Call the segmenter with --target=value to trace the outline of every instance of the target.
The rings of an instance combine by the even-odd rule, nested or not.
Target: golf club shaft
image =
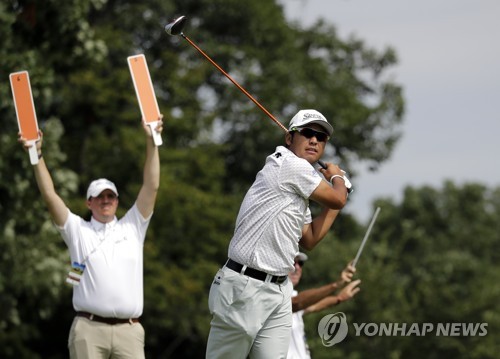
[[[249,93],[236,81],[228,74],[216,63],[202,50],[192,41],[185,35],[181,33],[181,36],[188,41],[191,46],[192,46],[201,54],[215,67],[225,76],[241,91],[253,102],[272,120],[286,132],[288,132],[287,128],[281,123],[266,109]]]
[[[380,207],[377,207],[377,208],[372,218],[368,228],[362,241],[355,258],[352,263],[353,267],[356,267],[356,265],[362,252],[364,246],[372,229],[373,226],[380,211]]]
[[[273,121],[284,131],[288,133],[288,129],[280,122],[265,108],[249,93],[235,80],[228,74],[215,62],[201,49],[183,33],[180,33],[181,36],[204,57],[225,76],[242,92],[255,104]],[[323,161],[319,160],[318,163],[325,170],[327,167]]]

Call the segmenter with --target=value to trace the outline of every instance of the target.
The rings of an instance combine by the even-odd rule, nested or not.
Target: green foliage
[[[455,357],[460,358],[496,358],[499,348],[497,339],[500,328],[498,296],[500,291],[495,284],[500,279],[499,262],[499,224],[500,208],[498,200],[499,189],[490,190],[479,184],[467,184],[459,187],[447,181],[440,191],[429,187],[415,188],[407,187],[401,204],[394,204],[388,199],[375,202],[382,210],[357,267],[357,277],[362,280],[361,291],[352,301],[330,309],[330,313],[341,311],[346,313],[350,327],[348,337],[331,348],[324,347],[317,333],[317,326],[322,317],[329,312],[318,313],[305,317],[312,352],[315,358],[361,358],[365,357],[404,358],[420,358],[423,352],[427,358]],[[487,336],[437,336],[435,331],[425,336],[356,336],[352,323],[407,323],[407,329],[413,323],[432,323],[436,326],[440,323],[488,323]],[[331,253],[331,246],[312,255],[313,269],[304,268],[304,286],[324,283],[325,277],[333,280],[343,267],[355,254],[362,236],[353,241],[351,235],[335,245],[336,254]],[[331,257],[336,260],[332,269]]]
[[[45,322],[58,314],[58,304],[67,291],[64,283],[69,261],[65,247],[51,220],[38,192],[27,154],[22,151],[13,134],[1,133],[0,139],[4,153],[10,155],[0,157],[0,294],[0,332],[0,344],[3,358],[39,357],[25,344],[43,336],[43,327]],[[49,165],[54,168],[53,179],[62,196],[74,195],[77,187],[77,177],[73,172],[63,169],[57,169],[64,158],[58,145],[59,138],[63,135],[60,121],[53,119],[45,123],[46,134],[44,151]]]
[[[165,125],[161,158],[161,188],[145,244],[145,306],[143,322],[147,332],[146,347],[148,358],[203,357],[210,319],[206,303],[212,277],[225,260],[239,203],[269,153],[283,141],[283,133],[256,106],[183,39],[166,35],[162,27],[174,16],[184,14],[190,18],[184,32],[284,124],[300,108],[315,107],[332,120],[336,133],[327,154],[348,169],[352,161],[363,158],[376,167],[389,157],[397,140],[404,109],[401,87],[384,76],[398,59],[392,48],[377,52],[357,39],[340,40],[333,26],[320,22],[305,30],[286,21],[281,7],[274,1],[197,0],[185,1],[69,0],[29,1],[0,1],[0,67],[5,86],[0,86],[1,157],[0,162],[0,313],[0,357],[5,358],[66,358],[66,340],[72,318],[71,290],[64,285],[69,254],[51,222],[38,192],[27,156],[16,141],[17,128],[7,78],[10,72],[29,70],[38,122],[44,133],[44,156],[61,196],[73,212],[87,217],[84,195],[90,180],[105,176],[117,183],[120,193],[120,216],[134,202],[141,184],[145,145],[140,126],[140,113],[126,60],[129,55],[145,53]],[[341,216],[332,234],[343,239],[362,235],[354,218]],[[397,268],[395,259],[390,267],[380,258],[378,268],[388,272],[386,287],[390,287],[392,269]],[[342,247],[324,245],[325,252],[337,259]],[[494,321],[494,310],[483,314]],[[467,274],[476,269],[471,261]],[[47,327],[56,332],[48,338]]]
[[[281,7],[273,1],[197,0],[187,1],[55,0],[42,2],[10,1],[0,2],[0,68],[5,82],[10,71],[29,70],[39,123],[44,132],[44,155],[58,191],[75,214],[86,215],[84,195],[88,182],[97,177],[110,177],[120,188],[121,215],[134,201],[140,186],[145,147],[140,127],[140,114],[126,62],[127,56],[145,53],[162,112],[165,116],[164,144],[161,148],[161,187],[145,245],[145,304],[143,323],[146,329],[146,349],[148,358],[203,357],[210,319],[206,302],[213,275],[225,259],[240,200],[263,163],[265,156],[283,141],[283,134],[251,101],[180,37],[167,37],[162,28],[174,15],[185,14],[190,18],[184,32],[284,124],[300,108],[315,107],[332,120],[336,132],[327,154],[348,169],[353,161],[367,160],[374,169],[389,158],[400,135],[399,126],[405,112],[401,86],[387,78],[386,73],[398,60],[393,48],[375,51],[358,38],[340,39],[334,26],[321,21],[306,29],[286,22]],[[401,204],[382,198],[373,205],[383,209],[357,267],[362,290],[355,299],[333,310],[345,311],[350,322],[405,323],[488,322],[487,337],[408,337],[350,336],[332,349],[322,346],[316,327],[324,312],[305,317],[311,349],[315,358],[420,357],[423,350],[426,357],[496,358],[500,323],[498,302],[500,209],[500,189],[488,189],[480,185],[445,183],[442,189],[407,187]],[[0,120],[2,127],[0,169],[0,354],[2,358],[65,358],[67,334],[72,321],[71,290],[63,284],[68,262],[67,250],[49,218],[36,187],[28,157],[16,141],[17,126],[9,86],[0,86]],[[310,255],[301,288],[309,288],[336,279],[346,262],[355,255],[365,230],[353,217],[341,215],[327,238]]]

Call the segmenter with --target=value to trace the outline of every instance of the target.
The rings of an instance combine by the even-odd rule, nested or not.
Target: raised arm
[[[353,281],[344,287],[338,295],[327,296],[321,300],[314,304],[308,307],[304,310],[304,314],[320,311],[339,304],[342,302],[349,300],[353,297],[358,293],[360,289],[358,286],[361,282],[361,280],[357,280]]]
[[[331,163],[327,163],[327,169],[320,169],[321,173],[327,178],[331,178],[335,175],[331,185],[325,181],[321,181],[317,188],[313,192],[310,197],[313,201],[320,203],[324,208],[320,215],[314,218],[311,224],[304,225],[302,233],[302,237],[299,243],[304,248],[311,251],[324,237],[328,232],[339,212],[345,206],[347,199],[347,190],[343,180],[339,177],[343,172],[338,166]]]
[[[298,295],[292,298],[292,311],[294,312],[302,310],[313,311],[315,305],[324,300],[326,301],[322,304],[330,303],[328,301],[334,300],[332,305],[338,302],[336,296],[331,296],[335,291],[351,281],[356,270],[350,262],[341,273],[340,278],[336,281],[320,287],[307,290],[298,293]],[[360,283],[357,279],[356,283],[349,292],[344,292],[343,296],[347,301],[347,296],[353,292],[355,287]],[[351,296],[351,297],[359,291],[359,287]],[[321,309],[317,309],[316,311]]]
[[[312,250],[324,237],[328,232],[340,211],[338,210],[332,210],[325,207],[320,214],[314,218],[312,222],[303,226],[302,232],[302,236],[299,243],[304,249],[308,250]]]
[[[319,203],[325,207],[334,210],[341,210],[347,202],[347,193],[348,195],[346,184],[342,177],[344,173],[340,167],[332,163],[326,163],[326,168],[318,169],[323,175],[326,180],[321,182],[320,184],[311,195],[311,199]]]
[[[142,124],[147,138],[146,153],[146,157],[143,174],[143,183],[138,196],[136,203],[141,215],[145,218],[149,217],[152,214],[160,182],[160,171],[159,152],[153,141],[151,129],[143,120]],[[161,114],[157,126],[154,130],[161,133],[163,128],[162,116]]]
[[[318,302],[326,297],[330,295],[338,288],[338,284],[335,282],[316,288],[310,289],[299,292],[297,296],[292,297],[292,312],[296,312],[305,309]]]
[[[38,164],[33,166],[34,172],[38,187],[41,193],[43,199],[48,209],[54,223],[59,226],[63,226],[67,219],[69,212],[64,202],[56,192],[54,186],[53,181],[44,161],[42,154],[43,133],[39,130],[40,139],[36,144],[39,160]],[[19,136],[18,140],[27,151],[31,145],[28,145],[25,139],[20,132],[18,135]]]

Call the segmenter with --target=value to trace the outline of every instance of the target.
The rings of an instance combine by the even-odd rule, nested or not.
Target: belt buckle
[[[275,282],[276,284],[280,284],[284,283],[287,277],[288,276],[276,276],[276,280]]]

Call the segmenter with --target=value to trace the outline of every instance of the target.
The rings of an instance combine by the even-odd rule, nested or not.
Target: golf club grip
[[[325,163],[323,161],[319,160],[317,162],[323,169],[327,169],[327,167]]]

